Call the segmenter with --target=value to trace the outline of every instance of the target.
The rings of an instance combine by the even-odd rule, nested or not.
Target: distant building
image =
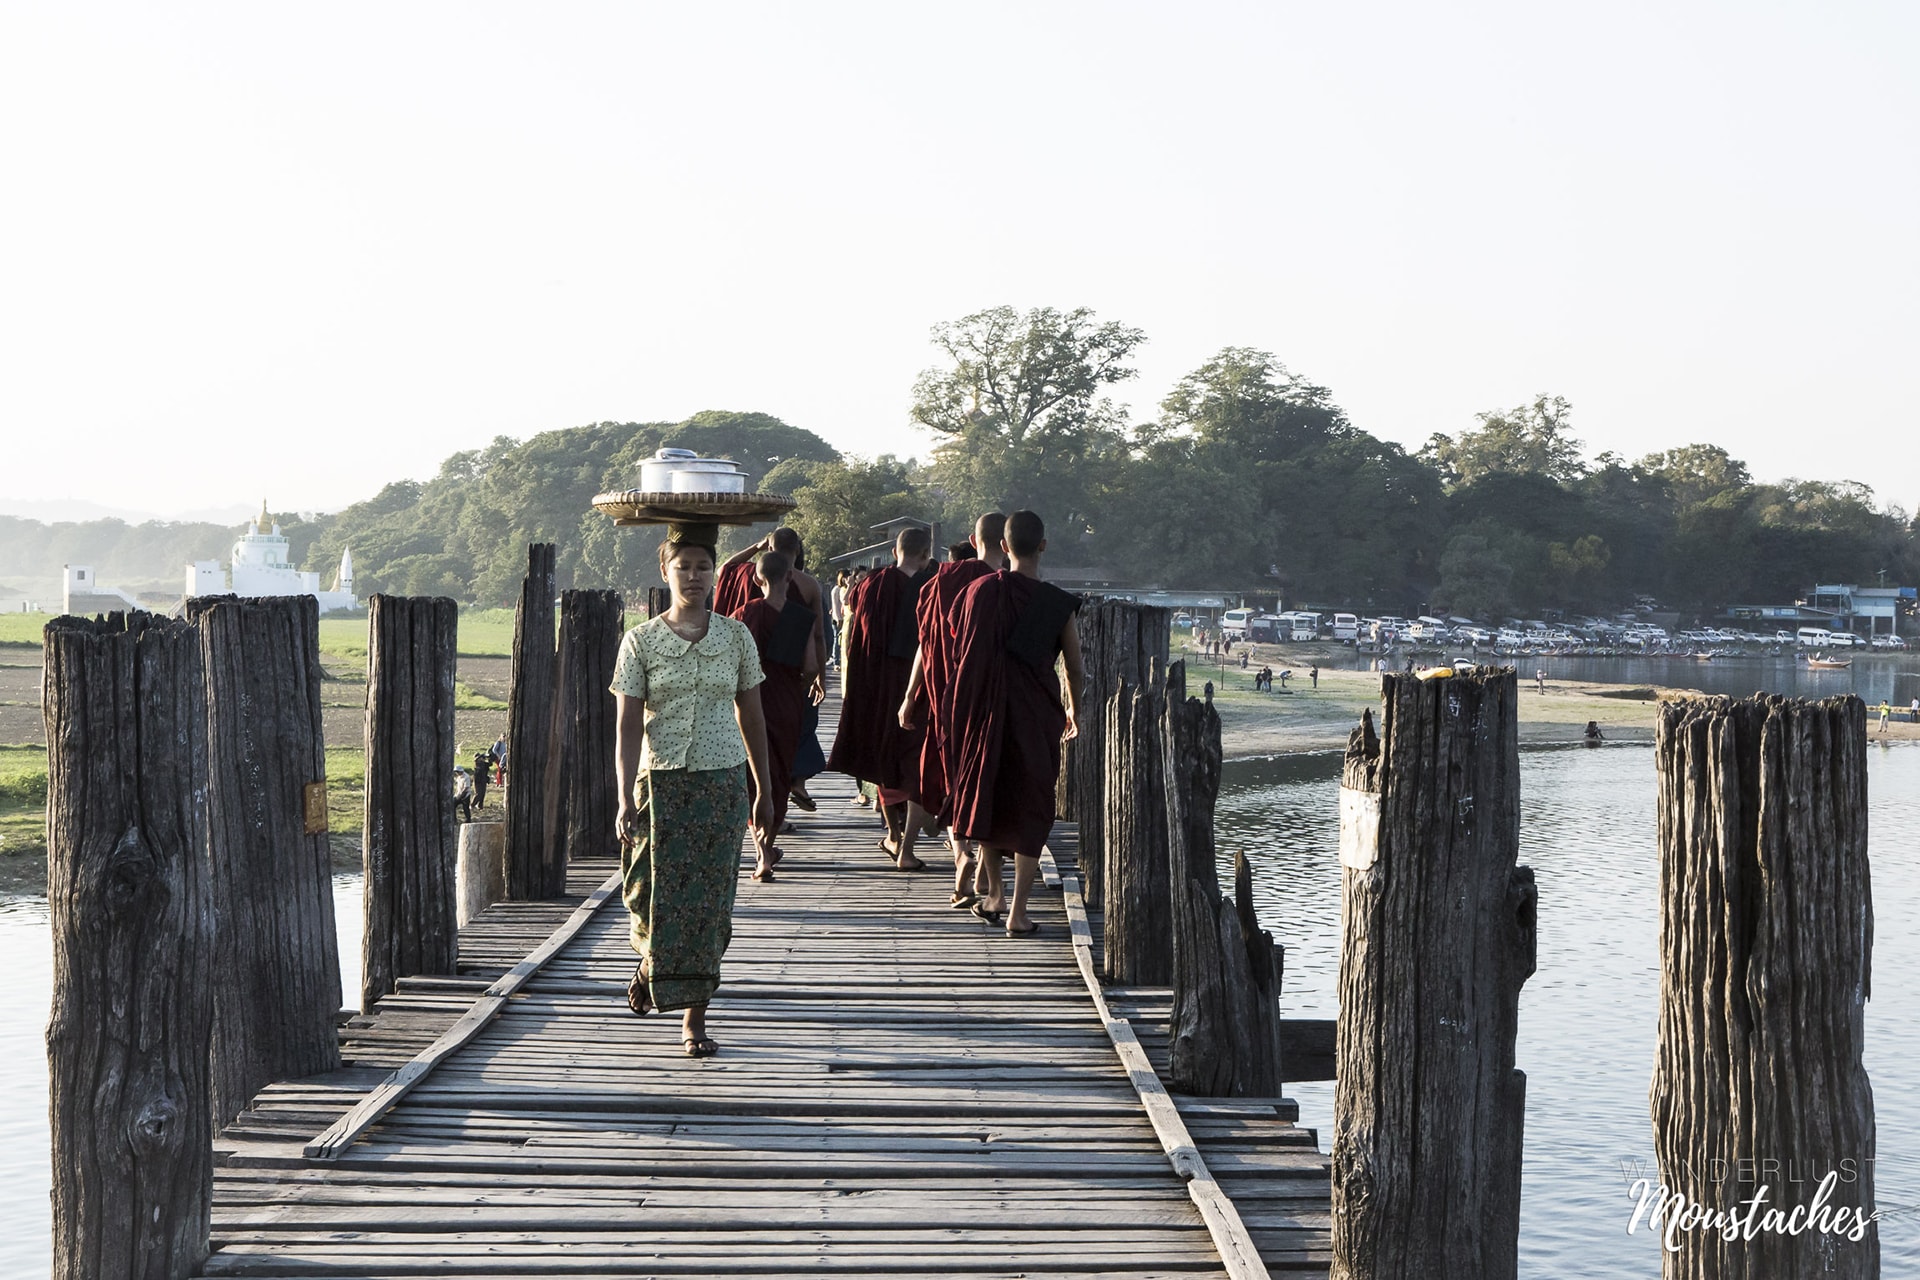
[[[64,570],[62,613],[75,616],[86,616],[142,608],[135,599],[119,588],[105,587],[99,584],[95,570],[91,566],[65,565]]]
[[[1912,587],[1862,587],[1852,584],[1819,584],[1809,590],[1806,604],[1818,613],[1831,614],[1844,629],[1872,635],[1898,633],[1897,621],[1901,612],[1913,610],[1917,590]]]
[[[188,597],[231,594],[247,597],[310,595],[316,598],[321,614],[360,607],[353,590],[353,571],[350,550],[344,550],[332,589],[322,589],[319,573],[296,570],[288,560],[288,541],[269,515],[263,502],[261,514],[232,546],[230,578],[216,560],[195,561],[186,567],[185,592]]]

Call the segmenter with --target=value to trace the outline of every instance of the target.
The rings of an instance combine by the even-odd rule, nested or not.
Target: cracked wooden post
[[[361,1007],[368,1010],[403,977],[458,971],[457,828],[451,781],[456,746],[454,697],[458,607],[452,599],[377,595],[369,598],[369,667],[365,723],[364,920]]]
[[[1764,695],[1737,702],[1718,697],[1662,703],[1657,728],[1662,978],[1658,1049],[1650,1099],[1660,1187],[1708,1210],[1739,1211],[1766,1187],[1760,1211],[1827,1208],[1825,1224],[1794,1234],[1765,1227],[1730,1241],[1709,1230],[1678,1231],[1679,1251],[1663,1253],[1667,1280],[1808,1276],[1863,1280],[1881,1275],[1877,1228],[1872,1222],[1876,1136],[1873,1095],[1861,1056],[1873,927],[1867,840],[1866,709],[1856,696],[1811,701]]]
[[[1215,864],[1214,809],[1222,772],[1221,726],[1207,685],[1205,701],[1185,697],[1185,664],[1175,662],[1167,672],[1161,736],[1173,946],[1173,1002],[1169,1028],[1170,1083],[1179,1091],[1205,1096],[1280,1097],[1283,1086],[1279,1015],[1280,951],[1269,933],[1258,928],[1251,901],[1251,871],[1243,855],[1236,855],[1236,898],[1223,896]]]
[[[1517,864],[1519,821],[1516,677],[1510,670],[1484,675],[1383,677],[1384,724],[1377,738],[1370,710],[1350,739],[1341,788],[1342,921],[1333,1164],[1332,1276],[1339,1280],[1511,1280],[1517,1271],[1525,1076],[1514,1067],[1519,990],[1534,968],[1536,895],[1531,869]]]
[[[204,791],[208,763],[204,665],[199,637],[191,626],[137,613],[94,621],[64,616],[46,625],[43,704],[48,744],[49,904],[53,950],[53,997],[47,1033],[52,1151],[53,1280],[176,1280],[196,1274],[208,1252],[212,1178],[211,1071],[213,920]]]
[[[556,658],[555,625],[555,545],[548,543],[529,544],[529,568],[516,610],[509,702],[507,785],[504,802],[506,829],[506,892],[510,900],[534,900],[549,896],[545,849],[547,760],[551,738]]]
[[[1104,708],[1121,682],[1143,686],[1156,670],[1164,670],[1170,655],[1170,622],[1168,609],[1113,600],[1098,600],[1082,608],[1077,615],[1085,680],[1080,704],[1095,711],[1084,718],[1079,735],[1065,747],[1062,767],[1065,784],[1058,791],[1061,818],[1078,821],[1084,896],[1089,908],[1104,904],[1104,827],[1108,792]]]
[[[619,806],[614,767],[616,702],[609,689],[624,631],[624,602],[619,593],[609,590],[568,590],[562,594],[555,695],[548,751],[544,822],[543,897],[564,895],[569,858],[618,857],[619,848],[615,822]]]
[[[1121,681],[1105,706],[1106,806],[1103,841],[1105,849],[1104,967],[1109,980],[1128,985],[1168,986],[1173,976],[1172,888],[1168,854],[1161,738],[1165,703],[1164,677],[1157,670],[1144,686]]]
[[[337,1017],[343,997],[326,810],[326,775],[317,602],[313,596],[247,598],[226,596],[189,599],[185,613],[202,635],[207,707],[209,854],[217,932],[214,963],[213,1089],[215,1127],[232,1122],[267,1084],[339,1068]]]

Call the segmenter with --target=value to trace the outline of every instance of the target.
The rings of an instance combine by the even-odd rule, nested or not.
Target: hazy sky
[[[1590,453],[1714,441],[1749,461],[1758,477],[1859,478],[1905,506],[1920,502],[1913,385],[1920,334],[1920,81],[1912,72],[1920,8],[1910,3],[1122,4],[136,4],[0,3],[0,499],[90,498],[165,512],[270,499],[276,508],[336,508],[491,438],[602,420],[673,420],[703,408],[767,410],[857,453],[926,451],[906,417],[911,379],[933,359],[928,326],[994,304],[1088,306],[1150,334],[1126,399],[1147,416],[1173,381],[1225,344],[1261,347],[1332,390],[1358,426],[1410,446],[1544,391],[1569,397]]]

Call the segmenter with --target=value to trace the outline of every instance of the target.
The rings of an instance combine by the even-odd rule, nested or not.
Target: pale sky
[[[276,509],[337,508],[492,438],[603,420],[674,420],[705,407],[769,411],[858,454],[926,452],[906,413],[932,324],[1000,303],[1090,308],[1149,333],[1125,398],[1145,417],[1178,377],[1227,344],[1262,348],[1332,390],[1358,426],[1409,446],[1542,392],[1567,396],[1590,453],[1718,442],[1762,478],[1860,479],[1903,506],[1920,503],[1913,378],[1920,335],[1920,7],[1907,3],[1290,3],[138,4],[0,3],[0,500],[86,497],[165,513],[270,500]]]

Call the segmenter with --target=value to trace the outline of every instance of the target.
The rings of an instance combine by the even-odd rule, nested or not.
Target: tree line
[[[1113,396],[1146,334],[1088,311],[997,307],[934,327],[935,362],[912,385],[911,418],[933,438],[930,458],[844,456],[819,435],[763,413],[709,411],[677,423],[594,423],[453,454],[428,481],[395,481],[368,500],[306,522],[283,518],[296,562],[325,573],[351,545],[359,593],[439,594],[491,605],[516,597],[528,541],[555,541],[561,585],[610,585],[632,594],[656,583],[653,536],[616,526],[589,507],[594,492],[633,486],[638,462],[667,444],[735,459],[755,487],[792,494],[814,565],[877,540],[871,526],[902,514],[941,520],[957,535],[979,510],[1033,508],[1048,518],[1051,563],[1099,568],[1127,584],[1277,595],[1286,601],[1406,612],[1418,607],[1488,619],[1542,609],[1608,612],[1645,594],[1683,611],[1792,599],[1813,581],[1920,581],[1916,521],[1854,481],[1759,481],[1721,446],[1696,442],[1636,459],[1585,453],[1565,398],[1542,394],[1409,451],[1353,425],[1331,392],[1260,350],[1229,346],[1178,381],[1149,420],[1135,422]],[[124,574],[147,572],[145,560],[172,555],[166,577],[188,559],[223,553],[234,531],[213,526],[51,526],[0,518],[0,566],[82,557]]]

